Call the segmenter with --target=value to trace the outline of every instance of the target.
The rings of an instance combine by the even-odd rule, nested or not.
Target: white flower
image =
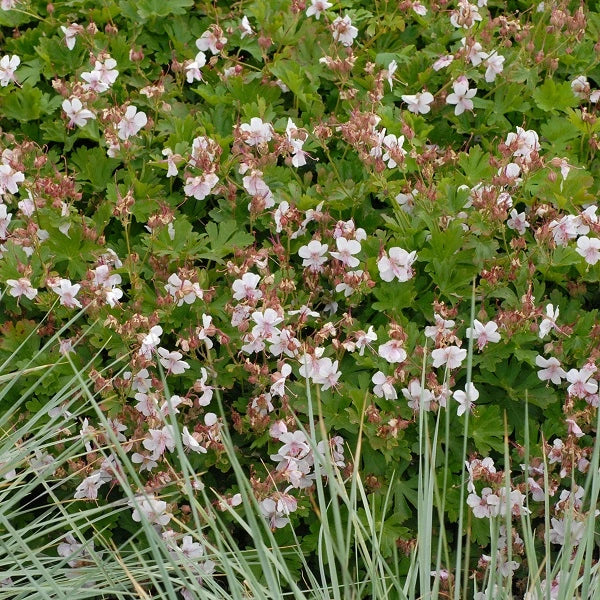
[[[147,115],[142,111],[138,112],[136,106],[130,105],[127,109],[125,114],[118,124],[118,137],[122,140],[126,140],[130,137],[136,135],[147,123]]]
[[[577,253],[581,255],[589,265],[595,265],[600,259],[600,238],[590,238],[587,236],[582,236],[577,239]]]
[[[83,80],[87,82],[84,86],[87,89],[101,93],[109,89],[114,83],[119,73],[115,68],[117,64],[115,60],[109,56],[105,60],[104,62],[99,61],[95,61],[94,71],[88,72],[84,72],[81,76]]]
[[[71,281],[67,279],[60,279],[56,285],[50,285],[51,289],[60,296],[60,304],[70,308],[76,307],[81,308],[80,302],[75,298],[81,287],[79,284],[71,284]]]
[[[352,25],[351,19],[347,14],[342,18],[338,16],[332,23],[332,30],[333,39],[338,42],[347,47],[352,46],[354,38],[356,38],[358,34],[358,29]]]
[[[232,286],[233,293],[233,298],[237,300],[247,300],[254,302],[260,299],[263,295],[262,291],[257,288],[260,281],[260,276],[250,272],[248,272],[241,276],[243,277],[235,281]]]
[[[149,522],[164,526],[168,524],[173,515],[167,512],[167,502],[155,499],[152,495],[147,498],[136,497],[138,508],[134,508],[132,515],[132,519],[137,522],[140,522],[144,516]],[[129,500],[128,505],[133,507],[133,501]]]
[[[83,105],[78,97],[73,97],[71,100],[65,99],[62,104],[62,108],[65,112],[69,120],[68,126],[71,127],[74,125],[81,127],[85,126],[88,120],[96,118],[93,112],[83,107]]]
[[[167,164],[168,168],[166,176],[168,178],[176,176],[178,174],[178,170],[176,160],[178,158],[182,158],[178,155],[174,155],[171,148],[164,148],[161,153],[166,157]],[[169,224],[172,225],[172,223]]]
[[[452,63],[454,59],[454,55],[445,55],[437,59],[432,66],[435,71],[438,71],[448,66]]]
[[[427,14],[427,9],[424,5],[417,1],[413,2],[412,7],[413,10],[417,15],[424,16]]]
[[[392,364],[397,363],[401,363],[405,361],[407,357],[407,354],[403,347],[403,342],[393,339],[378,347],[378,355]]]
[[[69,50],[73,50],[75,46],[76,40],[78,34],[83,32],[83,27],[75,23],[71,23],[68,27],[62,26],[60,28],[65,36],[65,44]]]
[[[536,152],[540,150],[539,138],[537,133],[533,130],[525,130],[520,127],[517,127],[517,133],[511,132],[508,135],[504,145],[511,147],[514,145],[516,148],[513,152],[513,156],[521,156],[528,160],[532,152]]]
[[[152,452],[152,459],[157,460],[167,449],[172,452],[175,450],[175,443],[172,426],[166,425],[161,429],[149,429],[150,438],[143,439],[143,446],[148,450]]]
[[[400,282],[405,282],[412,278],[414,273],[412,265],[416,259],[416,251],[409,252],[399,247],[392,247],[389,252],[389,256],[385,255],[380,258],[377,263],[381,279],[389,283],[396,277]]]
[[[139,354],[147,358],[151,358],[153,352],[156,348],[160,342],[160,337],[163,332],[162,327],[157,325],[152,327],[147,335],[143,338]]]
[[[473,328],[467,328],[466,334],[467,338],[472,338],[477,341],[478,348],[481,352],[488,342],[495,343],[499,342],[501,338],[499,333],[497,333],[498,326],[493,320],[484,325],[479,321],[476,318],[473,323]]]
[[[374,385],[373,393],[378,397],[382,397],[388,400],[393,400],[397,399],[397,393],[393,385],[394,377],[386,377],[384,373],[379,371],[372,376],[372,381]]]
[[[317,240],[312,240],[309,244],[301,247],[298,252],[299,256],[304,259],[302,265],[314,272],[319,272],[323,270],[322,267],[327,261],[325,255],[328,250],[328,244],[322,244]]]
[[[180,360],[183,355],[179,352],[176,351],[170,352],[164,348],[158,347],[158,353],[160,356],[160,362],[165,369],[170,373],[176,375],[184,373],[184,372],[191,367],[184,361]]]
[[[558,305],[555,310],[552,304],[547,304],[546,309],[546,318],[543,319],[539,327],[539,337],[542,339],[548,334],[551,329],[558,329],[556,322],[559,316],[560,311]]]
[[[359,265],[361,261],[353,255],[360,253],[361,249],[361,244],[355,240],[349,240],[343,237],[338,237],[336,240],[337,252],[330,251],[331,256],[342,262],[345,266],[353,268]]]
[[[198,52],[194,60],[190,62],[186,63],[185,69],[186,73],[186,79],[188,83],[192,83],[196,80],[201,82],[203,79],[201,68],[206,65],[206,56],[204,52]]]
[[[227,42],[227,38],[224,37],[221,29],[217,26],[213,25],[209,30],[205,31],[200,38],[196,40],[196,45],[199,50],[205,52],[209,49],[214,54],[218,54]]]
[[[539,380],[546,381],[550,380],[556,385],[560,385],[562,379],[565,379],[567,374],[562,368],[558,359],[551,357],[550,359],[546,359],[539,355],[535,359],[536,366],[543,368],[538,373]]]
[[[207,453],[207,449],[200,444],[193,434],[191,434],[185,425],[182,430],[182,442],[185,447],[197,453]]]
[[[270,339],[275,335],[279,335],[280,333],[276,326],[283,321],[283,317],[279,316],[275,310],[271,308],[267,308],[263,312],[257,311],[252,314],[252,320],[256,323],[252,330],[252,334],[255,338],[264,339]]]
[[[467,355],[467,351],[456,346],[448,346],[448,347],[436,349],[432,351],[431,355],[433,359],[433,364],[434,368],[438,368],[443,365],[447,365],[448,370],[460,367]]]
[[[306,16],[309,17],[314,15],[315,19],[319,20],[322,12],[332,7],[332,4],[326,0],[311,0],[311,4],[306,11]]]
[[[6,282],[9,287],[10,285],[10,295],[16,298],[19,298],[24,295],[29,299],[32,300],[35,298],[38,292],[37,289],[33,288],[29,279],[25,277],[22,277],[17,280],[9,279]]]
[[[78,486],[74,495],[74,498],[79,499],[96,499],[98,495],[98,488],[104,483],[101,479],[101,472],[97,471],[83,480]]]
[[[241,22],[240,26],[241,32],[241,36],[239,37],[243,38],[249,35],[254,35],[255,31],[251,28],[248,17],[244,15]]]
[[[430,105],[434,100],[433,96],[430,92],[424,91],[413,95],[404,95],[400,97],[408,106],[409,111],[415,114],[425,114],[429,113],[431,109]]]
[[[479,397],[479,393],[471,381],[469,382],[464,391],[460,390],[454,392],[453,397],[459,404],[457,411],[457,416],[464,414],[467,410],[471,410],[473,405]]]
[[[497,75],[503,71],[503,64],[505,60],[505,57],[496,53],[491,54],[484,54],[486,68],[485,78],[486,82],[494,82]]]
[[[373,326],[370,326],[367,332],[362,331],[358,331],[356,335],[357,336],[355,345],[359,350],[359,355],[363,356],[365,348],[370,345],[370,342],[376,341],[378,338],[377,334],[374,331]]]
[[[402,148],[404,141],[404,136],[397,137],[395,134],[388,134],[383,137],[382,143],[386,150],[383,154],[382,160],[387,163],[388,168],[392,168],[396,167],[398,162],[402,161],[404,156],[406,155],[406,151]]]
[[[469,80],[464,76],[459,76],[453,83],[453,93],[448,95],[446,99],[447,104],[451,104],[455,105],[455,115],[460,115],[466,110],[473,110],[473,101],[471,100],[476,94],[478,88],[469,89]]]
[[[567,381],[571,384],[567,389],[568,395],[583,399],[584,399],[589,395],[598,393],[598,382],[590,376],[596,371],[595,366],[590,366],[586,365],[581,370],[573,369],[569,370],[566,376]]]
[[[392,60],[388,66],[387,73],[387,80],[390,86],[390,89],[393,89],[393,76],[396,71],[398,67],[397,61],[393,60]]]
[[[512,209],[510,213],[510,217],[506,223],[508,227],[517,231],[520,235],[524,235],[526,231],[526,228],[530,227],[530,223],[526,220],[526,216],[525,212],[517,213],[516,209]]]
[[[407,400],[410,408],[416,411],[420,411],[421,401],[425,411],[429,411],[432,398],[433,400],[433,395],[431,391],[425,388],[421,388],[421,385],[418,379],[415,378],[410,381],[408,388],[402,389],[402,394]]]
[[[571,83],[571,88],[575,96],[581,99],[585,99],[589,95],[590,91],[590,85],[586,77],[582,75],[575,78]]]
[[[483,488],[481,498],[476,493],[468,494],[467,503],[473,510],[473,515],[477,518],[489,518],[499,514],[499,509],[500,499],[497,495],[492,493],[492,489],[488,487]]]
[[[21,62],[19,57],[15,55],[10,56],[6,55],[0,59],[0,85],[3,87],[7,86],[11,81],[15,81],[15,77],[14,74],[20,63]]]
[[[201,176],[193,177],[188,177],[186,180],[186,184],[184,187],[184,192],[186,196],[191,196],[198,200],[203,200],[210,194],[220,179],[218,177],[215,173],[206,173]]]
[[[267,143],[272,139],[274,133],[272,125],[269,123],[264,123],[259,117],[252,117],[249,124],[245,123],[240,125],[240,130],[244,135],[244,141],[251,146]]]

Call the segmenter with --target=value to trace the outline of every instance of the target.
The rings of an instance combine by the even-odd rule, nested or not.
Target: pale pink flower
[[[80,302],[75,298],[81,287],[79,284],[72,284],[70,280],[61,278],[56,285],[50,285],[51,289],[60,296],[60,304],[70,308],[76,307],[81,308]]]
[[[78,486],[74,495],[74,498],[79,499],[97,499],[99,487],[104,483],[101,479],[101,472],[97,471],[84,479]]]
[[[433,95],[430,92],[424,91],[413,95],[402,95],[401,98],[407,105],[407,109],[414,114],[426,114],[430,112],[431,108],[430,106],[434,99]]]
[[[503,71],[503,66],[505,59],[505,57],[496,53],[488,54],[484,54],[485,63],[486,68],[485,77],[486,82],[494,82],[497,75]]]
[[[151,523],[164,526],[168,524],[173,515],[167,511],[168,506],[165,501],[158,500],[152,495],[147,498],[140,497],[136,497],[138,508],[134,508],[132,515],[132,519],[136,522],[140,522],[142,518],[146,518]],[[133,502],[131,499],[128,503],[129,506],[134,507]]]
[[[163,333],[162,326],[156,325],[151,328],[149,333],[143,338],[139,354],[147,358],[151,358],[153,352],[156,348],[160,342],[160,337]]]
[[[8,164],[2,164],[0,167],[0,196],[8,192],[15,195],[18,191],[18,184],[23,182],[25,178],[23,173],[14,169]],[[6,218],[6,206],[0,203],[0,219]]]
[[[585,365],[581,370],[573,369],[569,370],[566,376],[567,381],[571,384],[567,389],[568,394],[575,397],[583,399],[590,395],[595,394],[598,390],[598,382],[590,377],[596,372],[596,367],[593,365]]]
[[[469,80],[464,76],[459,76],[453,83],[453,88],[454,92],[448,95],[446,99],[447,104],[451,104],[455,105],[455,115],[460,115],[467,110],[471,111],[473,108],[473,102],[471,99],[477,94],[477,88],[469,89]]]
[[[437,59],[432,66],[435,71],[438,71],[448,66],[452,63],[454,59],[454,55],[445,55]]]
[[[70,23],[67,27],[63,26],[59,27],[65,36],[64,40],[66,45],[69,50],[73,50],[76,43],[76,39],[78,34],[83,33],[84,29],[82,26],[75,23]]]
[[[175,351],[170,352],[164,348],[158,347],[158,353],[160,356],[160,362],[165,369],[171,374],[177,375],[182,374],[191,367],[186,362],[181,360],[183,355],[179,352]]]
[[[546,359],[541,356],[541,355],[537,355],[535,361],[536,365],[542,368],[542,370],[538,371],[538,376],[540,380],[545,381],[549,380],[556,385],[560,385],[562,379],[566,379],[566,372],[561,368],[559,360],[553,357]]]
[[[326,254],[328,250],[328,244],[322,244],[317,240],[313,240],[306,245],[301,247],[298,252],[299,256],[304,259],[302,265],[314,272],[319,272],[323,270],[323,266],[327,261]]]
[[[212,192],[219,180],[217,175],[213,173],[206,173],[201,176],[193,177],[188,177],[186,180],[186,184],[184,187],[184,192],[186,196],[191,196],[198,200],[203,200]]]
[[[33,288],[29,279],[25,277],[22,277],[17,280],[9,279],[6,281],[7,285],[11,288],[9,292],[10,295],[16,298],[20,298],[23,295],[30,300],[34,299],[38,293],[37,289]]]
[[[516,127],[517,133],[511,132],[507,135],[505,143],[506,146],[511,146],[516,145],[516,149],[513,153],[513,156],[521,156],[528,160],[532,152],[538,152],[541,147],[539,143],[539,138],[537,132],[533,130],[525,130],[520,127]]]
[[[126,140],[130,137],[136,135],[147,123],[147,115],[142,111],[138,112],[136,106],[130,105],[127,109],[125,114],[118,124],[118,137],[122,140]]]
[[[497,333],[498,326],[493,320],[484,325],[479,321],[476,318],[473,323],[473,328],[469,327],[466,331],[466,337],[476,340],[478,348],[481,351],[489,343],[495,343],[499,342],[501,338],[499,333]]]
[[[260,281],[260,276],[250,272],[248,272],[242,275],[241,279],[237,279],[232,286],[233,293],[233,298],[237,300],[247,300],[251,302],[255,302],[261,298],[263,294],[261,290],[257,288]]]
[[[499,509],[500,499],[497,495],[493,493],[491,488],[486,487],[482,490],[480,498],[476,493],[468,494],[467,503],[473,510],[473,515],[477,518],[490,518],[499,514]]]
[[[182,157],[179,155],[174,155],[172,149],[168,148],[164,148],[161,153],[166,157],[167,165],[168,168],[166,176],[168,178],[176,176],[178,173],[178,169],[176,161],[177,159]]]
[[[542,339],[549,333],[551,329],[558,329],[556,322],[559,316],[560,311],[558,305],[555,310],[553,304],[547,304],[546,309],[546,318],[544,318],[540,324],[539,329],[539,337]]]
[[[438,336],[445,336],[451,333],[452,329],[455,325],[455,321],[443,319],[440,315],[434,313],[434,319],[436,324],[433,326],[426,326],[424,331],[425,337],[435,340]]]
[[[397,363],[401,363],[405,361],[407,357],[407,354],[403,347],[403,342],[393,339],[378,347],[378,354],[380,356],[392,364]]]
[[[135,452],[137,453],[132,454],[131,459],[134,464],[140,464],[139,471],[140,473],[145,470],[151,472],[154,468],[158,466],[157,462],[151,458],[151,456],[145,453],[143,454]]]
[[[21,61],[19,57],[15,55],[10,56],[5,54],[0,60],[0,86],[5,87],[12,81],[16,81],[15,76],[15,72],[19,65]]]
[[[402,283],[412,278],[414,273],[412,265],[416,259],[416,251],[409,252],[399,247],[392,247],[389,252],[389,256],[385,254],[376,262],[379,270],[380,276],[383,281],[390,282],[395,278]]]
[[[253,146],[269,142],[272,138],[274,133],[272,125],[269,123],[264,123],[259,117],[252,117],[249,124],[245,123],[240,125],[240,130],[244,135],[244,140],[248,145]]]
[[[273,308],[268,308],[263,311],[265,312],[255,311],[251,316],[255,324],[252,330],[252,335],[256,338],[265,339],[269,339],[276,335],[280,334],[279,330],[276,326],[284,320]]]
[[[403,395],[408,402],[408,406],[415,411],[419,411],[422,404],[424,411],[430,411],[430,404],[433,399],[433,395],[431,391],[426,388],[421,388],[421,383],[417,378],[413,378],[410,382],[408,388],[404,388],[401,390]]]
[[[600,259],[600,238],[590,238],[584,235],[577,239],[577,253],[581,255],[589,265],[595,265]]]
[[[526,218],[525,212],[518,213],[516,209],[512,209],[510,213],[510,217],[506,223],[508,227],[517,231],[520,235],[524,235],[526,231],[526,228],[530,227],[530,225]]]
[[[590,92],[590,85],[586,77],[582,75],[575,78],[571,83],[571,88],[575,96],[581,99],[586,99]]]
[[[315,19],[319,20],[322,12],[332,7],[332,4],[326,0],[311,0],[311,5],[307,8],[306,12],[306,16],[309,17],[314,15]]]
[[[372,377],[372,381],[374,385],[373,392],[377,397],[384,398],[387,400],[393,400],[397,399],[397,393],[393,385],[394,379],[395,378],[387,376],[381,371],[377,371]]]
[[[393,60],[389,63],[387,70],[387,80],[390,86],[390,90],[394,89],[393,88],[393,77],[398,67],[397,61]]]
[[[356,341],[355,345],[359,350],[359,355],[363,357],[365,348],[368,346],[370,347],[370,343],[376,341],[378,337],[371,325],[366,333],[361,330],[356,333]]]
[[[194,452],[199,453],[207,453],[207,449],[199,443],[193,433],[191,434],[185,425],[182,430],[182,442],[185,447]]]
[[[471,381],[465,386],[465,391],[459,390],[453,393],[453,397],[459,404],[457,411],[457,416],[463,415],[467,410],[471,411],[473,406],[479,397],[479,393]]]
[[[192,83],[195,81],[203,81],[203,76],[201,70],[206,64],[206,56],[204,52],[198,52],[194,60],[192,61],[186,62],[185,67],[186,75],[186,79],[188,83]]]
[[[569,435],[573,435],[578,438],[582,437],[585,435],[584,433],[576,422],[572,419],[566,419],[566,421],[568,428],[568,433]]]
[[[332,30],[333,39],[338,42],[347,47],[352,46],[354,38],[356,38],[358,34],[358,29],[352,25],[351,19],[347,14],[343,18],[338,16],[333,22],[331,26]]]
[[[387,163],[388,168],[395,168],[399,162],[401,162],[406,154],[406,151],[402,148],[404,141],[404,136],[397,137],[396,135],[392,134],[384,135],[382,142],[384,150],[383,151],[382,160]]]
[[[330,251],[331,256],[342,262],[345,266],[353,268],[360,264],[360,260],[354,256],[361,251],[361,244],[355,240],[349,240],[343,237],[338,237],[336,240],[337,252]]]
[[[219,54],[227,42],[227,38],[224,37],[221,29],[218,26],[214,25],[204,32],[200,38],[196,40],[197,49],[203,52],[210,50],[212,54]]]
[[[75,125],[82,127],[86,125],[88,120],[96,118],[93,112],[83,107],[83,105],[77,96],[70,99],[65,99],[62,104],[62,108],[69,119],[68,127]]]
[[[436,349],[432,351],[431,355],[433,359],[433,364],[434,368],[439,368],[440,366],[447,365],[448,370],[460,367],[467,355],[467,350],[459,348],[460,347],[454,345],[443,348]]]
[[[142,445],[152,453],[152,459],[155,460],[159,458],[167,450],[173,452],[175,448],[175,441],[173,435],[173,429],[171,425],[166,425],[161,429],[150,429],[148,430],[150,437],[143,440]]]

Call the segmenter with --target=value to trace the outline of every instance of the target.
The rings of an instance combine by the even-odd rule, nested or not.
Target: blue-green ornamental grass
[[[78,0],[50,3],[33,0],[1,0],[0,20],[0,598],[179,598],[414,599],[418,598],[564,600],[599,597],[596,508],[600,486],[598,365],[600,360],[600,221],[597,213],[600,79],[600,8],[593,2],[492,0],[309,1]]]

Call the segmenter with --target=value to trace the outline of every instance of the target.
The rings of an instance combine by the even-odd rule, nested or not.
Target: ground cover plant
[[[0,28],[0,598],[513,598],[597,598],[598,405],[600,226],[597,216],[600,77],[600,9],[595,2],[473,0],[374,1],[266,0],[200,2],[192,0],[1,0]]]

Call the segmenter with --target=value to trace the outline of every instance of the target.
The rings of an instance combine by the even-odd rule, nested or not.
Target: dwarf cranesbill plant
[[[61,418],[54,439],[16,463],[0,460],[5,485],[41,472],[55,481],[46,498],[76,515],[117,504],[121,509],[96,529],[51,531],[38,538],[40,554],[63,558],[75,575],[95,556],[100,539],[134,540],[140,553],[163,552],[184,564],[199,586],[228,590],[219,575],[233,576],[212,551],[222,541],[190,535],[201,525],[185,494],[200,493],[243,550],[254,547],[241,513],[260,519],[269,542],[299,541],[304,553],[290,562],[299,582],[321,560],[361,579],[369,569],[368,556],[349,564],[342,551],[323,557],[317,524],[328,520],[315,503],[337,472],[341,482],[360,472],[365,503],[381,508],[380,554],[409,582],[416,582],[410,560],[419,529],[419,450],[425,426],[436,433],[433,456],[445,473],[430,527],[445,546],[432,570],[438,588],[494,596],[495,585],[536,592],[575,585],[554,571],[532,580],[531,549],[574,562],[596,510],[591,478],[598,411],[600,224],[597,212],[600,78],[597,36],[600,14],[586,3],[552,0],[527,4],[515,1],[329,2],[322,0],[175,1],[129,0],[48,4],[39,0],[10,0],[1,2],[0,111],[0,362],[11,359],[18,348],[36,359],[28,368],[56,363],[44,386],[37,386],[6,428],[16,430],[20,420]],[[98,411],[81,392],[65,408],[46,408],[76,367],[91,383]],[[457,540],[468,531],[466,576],[450,575]],[[17,403],[20,391],[13,386],[0,397],[2,411]],[[0,586],[21,585],[27,577],[11,570]],[[516,532],[526,518],[539,536]],[[37,371],[24,371],[24,383],[34,385]],[[190,588],[176,583],[176,593],[192,598]]]

